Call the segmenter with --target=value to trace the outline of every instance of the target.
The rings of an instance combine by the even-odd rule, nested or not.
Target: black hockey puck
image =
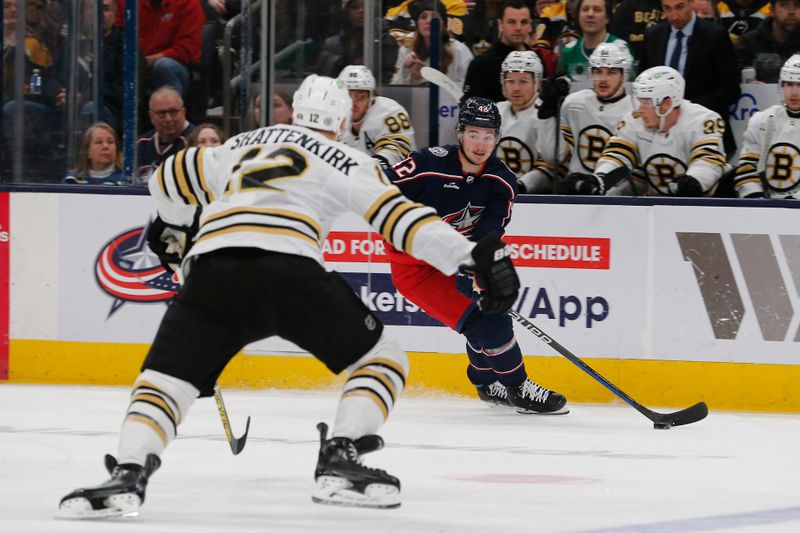
[[[658,423],[654,423],[654,429],[669,429],[672,427],[671,424],[667,423],[660,423],[656,422]]]

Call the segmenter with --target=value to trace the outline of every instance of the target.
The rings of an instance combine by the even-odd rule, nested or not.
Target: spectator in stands
[[[62,182],[69,184],[96,185],[122,185],[126,183],[123,171],[121,148],[115,131],[108,123],[98,122],[91,125],[84,134],[79,153],[77,169],[68,173]]]
[[[403,45],[409,37],[413,37],[415,29],[415,22],[408,7],[419,0],[401,0],[395,1],[383,2],[385,13],[386,29],[399,44]],[[489,2],[467,2],[463,0],[441,0],[447,12],[447,30],[451,36],[463,42],[469,46],[474,42],[467,34],[469,23],[470,14],[468,10],[474,11],[488,3],[496,3],[500,0],[489,0]]]
[[[550,47],[558,57],[566,46],[581,36],[576,16],[576,0],[561,0],[540,6],[537,1],[537,16],[534,23],[534,33],[533,38],[534,44],[540,44]]]
[[[636,62],[642,57],[644,44],[645,31],[652,26],[660,22],[664,17],[660,0],[623,0],[615,7],[609,26],[609,32],[623,39],[627,42]]]
[[[150,90],[155,90],[165,85],[173,86],[181,95],[183,99],[187,98],[190,80],[190,66],[199,62],[201,56],[202,40],[202,32],[205,16],[199,0],[139,0],[139,44],[144,57],[147,84]]]
[[[756,81],[767,83],[777,83],[781,67],[785,61],[800,49],[800,0],[772,0],[772,16],[765,19],[759,28],[745,33],[735,44],[740,68],[753,67],[756,71]]]
[[[225,142],[227,138],[223,131],[217,126],[211,123],[204,123],[195,127],[193,132],[189,136],[187,140],[187,145],[190,147],[214,147],[219,146]]]
[[[770,0],[720,0],[716,7],[719,14],[718,22],[730,34],[736,36],[740,36],[749,31],[757,29],[761,24],[771,13],[770,4]]]
[[[323,43],[313,72],[332,77],[336,77],[343,67],[350,64],[364,64],[363,50],[364,46],[364,21],[365,17],[364,0],[343,0],[342,5],[344,12],[342,27],[341,31],[337,34],[327,38]],[[381,40],[381,59],[383,80],[387,80],[391,78],[398,51],[398,44],[388,31],[384,21],[379,35],[375,36]]]
[[[149,117],[154,128],[140,136],[137,141],[138,164],[139,166],[137,176],[140,183],[145,184],[150,173],[164,160],[187,146],[187,139],[195,128],[186,118],[186,111],[182,97],[176,89],[165,86],[158,89],[149,97]]]
[[[468,47],[459,41],[450,38],[447,28],[447,13],[443,3],[436,1],[437,11],[432,10],[430,0],[418,0],[408,6],[409,13],[415,22],[416,30],[414,36],[409,39],[409,43],[401,47],[398,53],[394,76],[391,81],[392,84],[409,85],[417,85],[425,82],[420,73],[421,68],[430,64],[431,34],[431,22],[435,16],[441,20],[441,40],[442,44],[439,69],[461,86],[465,78],[468,66],[474,57]]]
[[[527,2],[523,0],[507,0],[502,4],[498,20],[499,40],[493,44],[485,53],[477,57],[470,63],[464,83],[464,98],[475,96],[488,98],[496,102],[505,100],[500,81],[500,75],[502,62],[511,51],[518,50],[523,51],[531,48],[527,44],[532,32],[531,10]]]
[[[740,93],[740,72],[732,43],[726,31],[714,23],[699,19],[693,11],[691,0],[661,0],[666,20],[648,29],[645,36],[644,51],[639,64],[640,72],[655,66],[666,65],[678,71],[686,81],[685,97],[691,101],[717,112],[725,121],[724,141],[727,155],[733,155],[736,145],[728,120],[730,106],[738,100]]]
[[[17,4],[17,0],[3,0],[3,45],[4,57],[6,49],[14,46],[16,35],[16,26]]]
[[[103,36],[102,65],[103,75],[102,100],[103,106],[98,115],[103,122],[113,125],[117,130],[120,126],[120,119],[122,109],[123,54],[123,32],[114,25],[116,18],[117,4],[116,0],[102,0],[103,16]],[[86,102],[81,111],[82,123],[87,124],[91,122],[94,108],[94,102]]]
[[[708,20],[714,22],[719,22],[719,15],[717,9],[717,3],[713,0],[694,0],[693,8],[698,18]]]
[[[616,41],[620,39],[607,31],[607,26],[610,20],[611,10],[611,0],[579,0],[577,7],[577,16],[582,35],[579,39],[566,45],[559,59],[558,72],[567,75],[574,81],[589,79],[589,58],[596,47],[602,43]]]
[[[272,121],[270,125],[279,124],[292,124],[293,104],[293,95],[287,91],[276,89],[273,93]]]

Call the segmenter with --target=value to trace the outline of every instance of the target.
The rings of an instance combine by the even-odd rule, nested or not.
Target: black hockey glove
[[[462,265],[461,269],[462,273],[475,276],[484,289],[476,304],[485,314],[497,314],[506,313],[516,301],[520,286],[520,282],[515,269],[509,257],[508,249],[497,234],[491,234],[481,238],[471,252],[475,265]]]
[[[560,103],[569,93],[570,87],[569,78],[564,75],[559,77],[542,80],[541,94],[539,95],[538,118],[542,120],[548,119],[555,116],[558,112]]]
[[[697,179],[687,174],[680,178],[677,183],[672,183],[669,185],[669,189],[673,196],[684,197],[698,197],[703,196],[703,187]]]
[[[764,193],[759,191],[755,192],[753,192],[744,196],[744,198],[764,198],[766,197]]]
[[[568,194],[589,195],[604,195],[605,191],[605,184],[602,176],[588,173],[574,172],[566,176],[567,187],[569,190]]]
[[[189,227],[171,225],[164,222],[158,215],[151,223],[148,229],[147,240],[150,249],[158,256],[162,266],[168,271],[178,271],[182,260],[193,244],[193,239],[198,229],[199,216],[195,216],[193,225]]]

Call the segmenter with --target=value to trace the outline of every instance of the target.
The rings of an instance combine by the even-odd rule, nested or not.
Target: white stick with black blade
[[[690,424],[704,419],[708,413],[708,407],[703,401],[685,409],[671,413],[657,413],[641,405],[601,375],[578,357],[562,346],[513,309],[509,311],[510,316],[545,343],[549,345],[604,386],[610,391],[641,413],[654,423],[654,429],[668,429],[674,426]]]
[[[219,385],[217,384],[214,389],[214,396],[218,410],[231,450],[234,455],[238,455],[243,449],[245,445],[249,430],[250,422],[250,417],[248,416],[246,423],[246,428],[244,434],[239,438],[234,437],[226,408],[223,401]]]
[[[420,73],[422,77],[429,82],[434,84],[444,90],[454,98],[456,102],[460,102],[463,96],[463,92],[462,88],[445,74],[438,70],[428,66],[422,66]]]

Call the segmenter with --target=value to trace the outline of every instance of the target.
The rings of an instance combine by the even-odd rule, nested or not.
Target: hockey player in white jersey
[[[558,99],[563,95],[558,91],[564,87],[549,80],[542,80],[543,66],[537,54],[531,51],[511,51],[501,64],[501,82],[503,93],[507,100],[496,103],[501,115],[502,126],[501,135],[494,154],[499,158],[517,175],[519,193],[539,194],[551,192],[553,179],[556,172],[554,137],[546,138],[554,128],[547,123],[556,122],[551,116],[546,119],[540,119],[542,105],[552,107],[558,106]]]
[[[343,142],[348,145],[368,154],[374,158],[385,168],[406,158],[411,151],[416,150],[415,133],[408,113],[402,105],[392,99],[375,95],[376,80],[368,67],[361,65],[348,65],[339,73],[339,79],[343,81],[349,90],[353,102],[351,126],[344,135]]]
[[[781,68],[779,80],[782,102],[757,113],[750,118],[743,136],[739,162],[734,179],[734,186],[739,197],[746,198],[800,198],[800,54],[795,54],[788,59]]]
[[[625,84],[629,77],[633,59],[624,41],[599,44],[590,57],[589,63],[593,88],[574,92],[566,97],[560,111],[560,121],[561,139],[559,161],[565,162],[568,172],[593,172],[596,164],[619,121],[624,115],[632,110],[632,101],[626,93]],[[564,190],[559,192],[573,194],[573,190]]]
[[[632,191],[632,177],[644,184],[646,194],[692,197],[712,194],[725,169],[726,160],[722,142],[724,122],[716,112],[684,99],[685,81],[678,71],[666,66],[657,66],[642,72],[633,83],[634,110],[624,115],[606,146],[592,173],[575,172],[567,176],[567,183],[579,194],[609,195],[637,193],[642,188],[638,186]]]
[[[148,233],[148,242],[164,263],[186,275],[182,290],[169,305],[133,390],[121,431],[117,458],[105,456],[111,478],[101,485],[75,490],[60,500],[59,516],[67,518],[100,518],[136,515],[144,500],[148,479],[161,464],[160,457],[198,396],[211,396],[215,382],[232,357],[250,342],[275,335],[290,340],[319,359],[334,373],[345,371],[348,377],[342,390],[331,438],[324,423],[319,424],[320,444],[313,497],[314,502],[383,508],[400,506],[400,481],[382,470],[363,466],[361,456],[380,447],[381,439],[374,434],[387,418],[404,386],[408,369],[407,355],[383,333],[383,325],[339,274],[323,269],[322,244],[334,220],[347,211],[360,215],[389,242],[452,276],[463,265],[487,283],[487,292],[480,304],[486,312],[505,313],[516,300],[520,281],[497,234],[473,244],[441,220],[434,209],[409,201],[384,176],[374,159],[334,140],[349,126],[351,99],[342,81],[313,75],[306,78],[294,95],[294,125],[262,128],[233,137],[219,148],[189,148],[166,160],[148,183],[159,214]]]

